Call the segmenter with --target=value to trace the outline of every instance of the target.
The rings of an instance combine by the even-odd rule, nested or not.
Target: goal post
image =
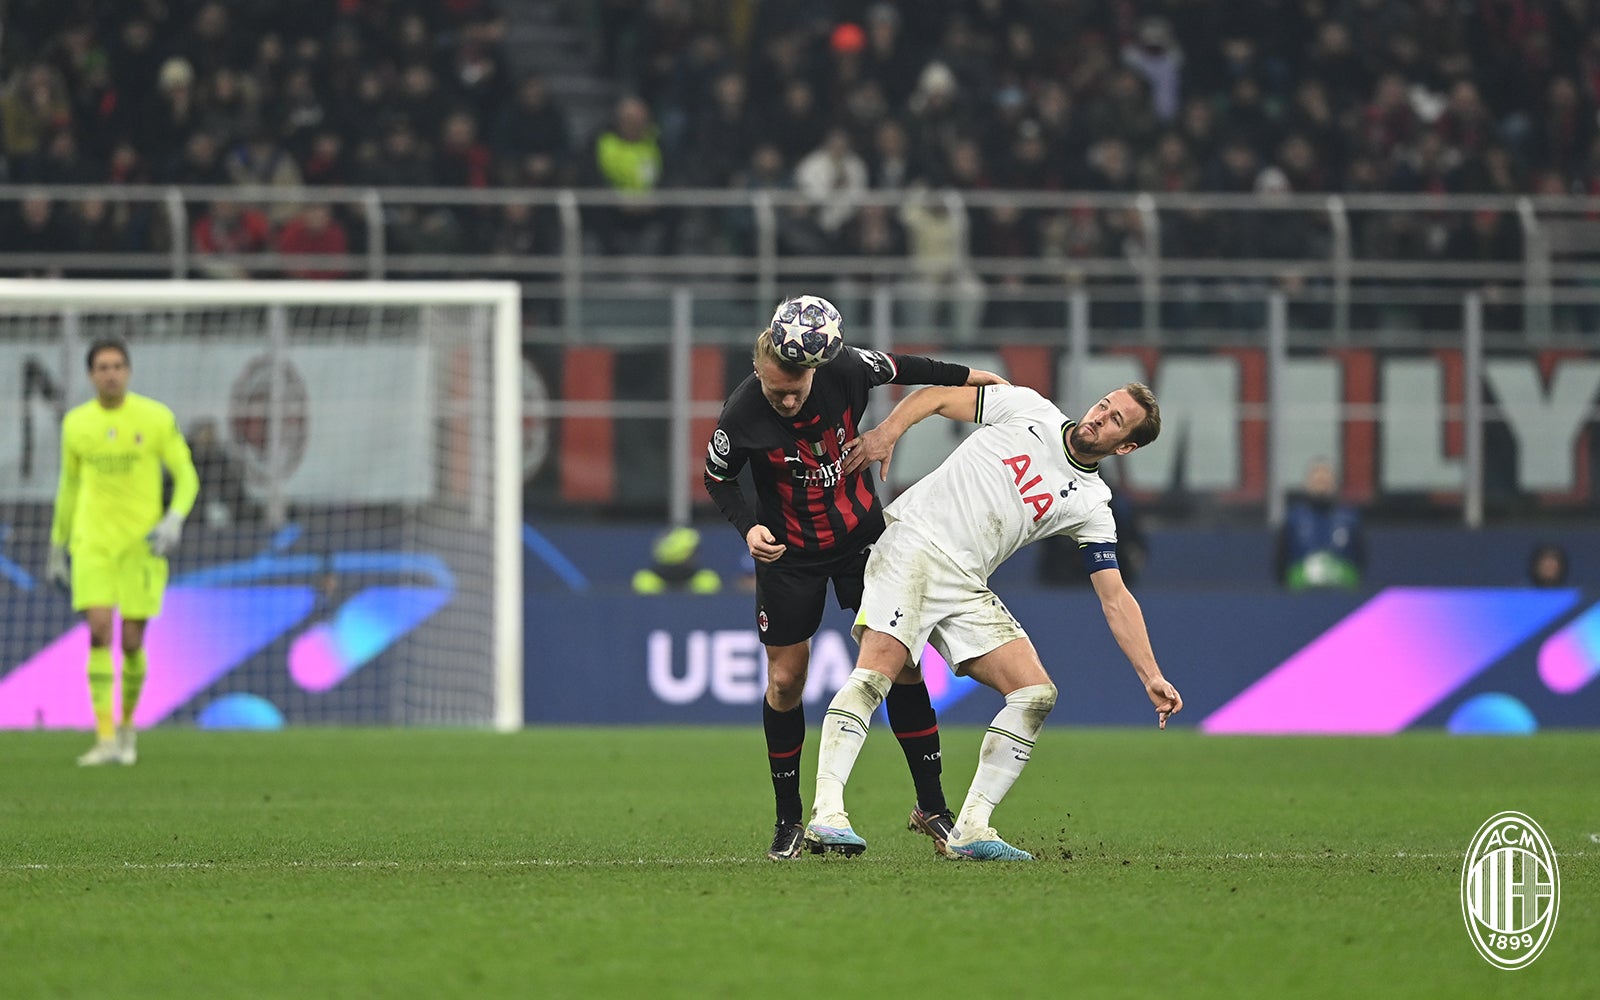
[[[203,489],[173,558],[165,608],[149,629],[150,672],[137,721],[144,726],[166,718],[208,725],[355,724],[478,725],[513,731],[522,725],[522,381],[520,291],[515,282],[187,281],[0,280],[0,659],[0,726],[82,727],[90,718],[83,662],[85,631],[42,575],[60,456],[59,424],[65,411],[93,397],[84,354],[94,340],[111,335],[130,345],[132,391],[169,405],[194,449]]]

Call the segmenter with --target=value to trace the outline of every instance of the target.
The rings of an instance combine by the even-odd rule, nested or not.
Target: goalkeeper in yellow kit
[[[48,575],[58,586],[71,588],[73,608],[84,613],[90,632],[88,674],[98,742],[77,760],[80,765],[133,764],[137,758],[133,717],[146,674],[144,639],[147,623],[160,612],[168,573],[166,554],[178,543],[184,519],[195,503],[199,482],[189,449],[168,406],[127,390],[131,367],[127,346],[118,339],[101,339],[89,348],[86,367],[98,397],[69,411],[62,420],[62,466],[52,525]],[[113,704],[114,676],[111,649],[115,612],[122,612],[122,703],[119,717]],[[162,511],[162,466],[175,480],[171,506]]]

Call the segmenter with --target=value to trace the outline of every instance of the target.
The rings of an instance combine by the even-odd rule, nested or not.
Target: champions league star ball
[[[807,368],[816,368],[834,359],[843,347],[840,313],[828,300],[813,295],[801,295],[780,303],[771,321],[771,335],[777,354],[787,362]]]

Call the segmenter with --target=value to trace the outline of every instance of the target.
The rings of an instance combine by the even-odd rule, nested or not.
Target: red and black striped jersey
[[[759,521],[788,549],[784,559],[832,556],[845,547],[860,547],[877,538],[883,527],[882,505],[875,491],[872,470],[866,468],[847,476],[842,473],[843,445],[860,434],[870,388],[887,383],[961,385],[968,379],[969,368],[921,357],[847,348],[833,361],[816,369],[809,397],[794,418],[783,417],[769,404],[753,371],[729,396],[706,452],[705,483],[709,494],[743,538]],[[749,465],[757,497],[758,512],[752,514],[736,478]]]

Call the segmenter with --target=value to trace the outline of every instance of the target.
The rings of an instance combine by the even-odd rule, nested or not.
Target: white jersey
[[[980,426],[938,467],[886,507],[885,518],[912,526],[958,565],[987,579],[997,567],[1025,545],[1050,535],[1067,534],[1081,545],[1116,542],[1115,523],[1109,505],[1111,492],[1094,467],[1080,464],[1067,452],[1066,438],[1074,422],[1031,388],[1006,385],[978,387],[976,419]]]

